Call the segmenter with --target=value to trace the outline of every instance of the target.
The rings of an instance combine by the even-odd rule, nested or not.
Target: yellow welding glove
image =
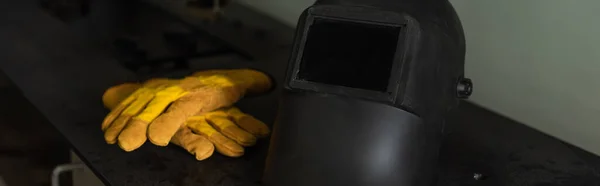
[[[132,84],[117,86],[126,89],[132,93],[112,109],[102,124],[102,128],[105,133],[105,140],[110,144],[118,143],[123,150],[130,151],[137,149],[148,139],[153,143],[160,146],[166,146],[172,138],[190,117],[232,105],[248,92],[253,93],[262,93],[271,88],[271,79],[262,72],[246,69],[236,69],[234,70],[218,70],[202,71],[180,80],[160,79],[152,79],[140,85]],[[255,139],[247,138],[240,138],[244,144],[252,144]],[[108,99],[112,96],[104,94],[103,99]],[[113,87],[106,92],[114,91]],[[138,89],[133,90],[137,85]]]
[[[191,118],[186,121],[186,126],[191,129],[194,133],[205,137],[215,145],[217,151],[224,155],[232,157],[238,157],[244,154],[244,148],[255,144],[257,137],[259,138],[268,136],[269,132],[267,125],[251,116],[241,112],[241,111],[233,106],[204,114],[200,114]]]
[[[185,123],[175,134],[171,140],[171,142],[185,149],[197,157],[195,159],[202,160],[211,156],[216,146],[217,151],[224,155],[232,157],[238,157],[244,154],[244,150],[243,146],[249,146],[253,145],[257,137],[267,137],[270,131],[267,126],[262,122],[253,117],[242,112],[238,109],[234,107],[228,107],[205,113],[201,113],[188,119]],[[131,94],[141,87],[141,84],[129,83],[115,86],[108,89],[103,96],[103,103],[109,109],[114,109],[121,101],[126,99]]]

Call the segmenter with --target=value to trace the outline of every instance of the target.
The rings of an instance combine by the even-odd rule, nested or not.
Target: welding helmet
[[[278,113],[272,136],[263,179],[266,186],[427,186],[434,181],[445,116],[450,110],[456,107],[460,99],[468,97],[472,89],[472,81],[463,77],[464,69],[465,42],[462,28],[456,12],[447,0],[320,0],[303,12],[298,23]]]

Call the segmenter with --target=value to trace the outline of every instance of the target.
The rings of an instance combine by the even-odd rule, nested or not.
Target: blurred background
[[[27,186],[50,185],[50,177],[52,169],[57,165],[69,162],[69,147],[62,137],[37,109],[24,98],[17,88],[13,86],[4,74],[0,74],[0,172],[0,186]],[[65,184],[70,183],[68,176],[64,176],[62,180]]]

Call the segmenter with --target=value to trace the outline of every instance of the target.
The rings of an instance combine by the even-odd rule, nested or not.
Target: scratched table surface
[[[178,77],[200,69],[253,67],[268,72],[279,82],[282,80],[292,33],[292,29],[240,5],[232,5],[230,12],[244,18],[260,17],[262,23],[248,26],[246,21],[228,20],[227,25],[204,23],[196,25],[185,18],[173,18],[173,9],[163,10],[142,5],[123,5],[118,1],[93,1],[91,12],[87,17],[68,22],[61,21],[44,11],[35,0],[24,0],[0,5],[0,67],[22,93],[70,143],[76,152],[106,185],[259,185],[268,144],[267,140],[262,141],[255,147],[249,148],[245,156],[235,159],[216,155],[205,161],[197,161],[185,151],[173,146],[159,147],[148,144],[133,152],[125,153],[116,146],[106,144],[103,140],[100,124],[107,111],[101,104],[101,96],[106,88],[119,83],[131,81],[140,81],[155,75]],[[600,186],[600,158],[542,133],[469,103],[464,103],[449,117],[441,153],[437,185],[444,186],[483,185],[488,186],[553,186],[557,185],[578,186]],[[188,68],[178,70],[148,73],[134,72],[123,67],[122,63],[115,58],[112,41],[124,35],[146,43],[142,45],[153,54],[163,54],[159,42],[152,41],[166,29],[181,28],[181,19],[188,26],[196,27],[195,32],[217,36],[253,57],[235,54],[191,60]],[[237,106],[267,123],[274,123],[279,88],[264,96],[246,98]],[[247,33],[229,37],[222,36],[234,29]],[[482,179],[473,179],[474,174],[480,174]],[[260,27],[260,24],[271,24],[271,26]]]

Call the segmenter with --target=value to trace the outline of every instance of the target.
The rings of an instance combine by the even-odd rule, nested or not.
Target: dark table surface
[[[174,146],[159,147],[148,144],[131,153],[122,152],[117,146],[106,144],[103,140],[100,124],[107,111],[101,104],[101,95],[106,88],[122,82],[141,80],[153,75],[170,76],[180,76],[197,70],[215,68],[250,67],[264,70],[280,81],[283,76],[292,33],[292,29],[260,14],[238,5],[231,6],[230,17],[218,24],[197,23],[187,17],[180,18],[200,30],[193,33],[216,36],[240,51],[245,55],[228,55],[197,60],[186,70],[146,73],[127,70],[116,60],[111,45],[115,38],[125,35],[136,38],[153,54],[162,54],[161,43],[151,39],[159,37],[164,30],[182,29],[182,24],[169,15],[184,15],[174,6],[164,6],[172,14],[166,14],[160,10],[136,4],[122,5],[117,1],[93,1],[93,8],[90,15],[75,21],[63,22],[43,11],[35,0],[24,0],[0,5],[0,67],[29,100],[63,135],[77,153],[98,176],[108,185],[260,185],[260,178],[268,145],[266,140],[251,148],[240,158],[232,158],[216,155],[205,161],[197,161],[186,152]],[[600,158],[535,130],[469,103],[463,103],[457,111],[450,116],[442,149],[438,185],[443,186],[485,185],[536,186],[566,185],[571,186],[587,186],[600,185]],[[278,89],[268,95],[243,99],[238,105],[245,111],[268,123],[272,123],[276,112]],[[475,173],[483,174],[483,180],[472,179]],[[242,33],[229,37],[225,36],[234,32]]]

